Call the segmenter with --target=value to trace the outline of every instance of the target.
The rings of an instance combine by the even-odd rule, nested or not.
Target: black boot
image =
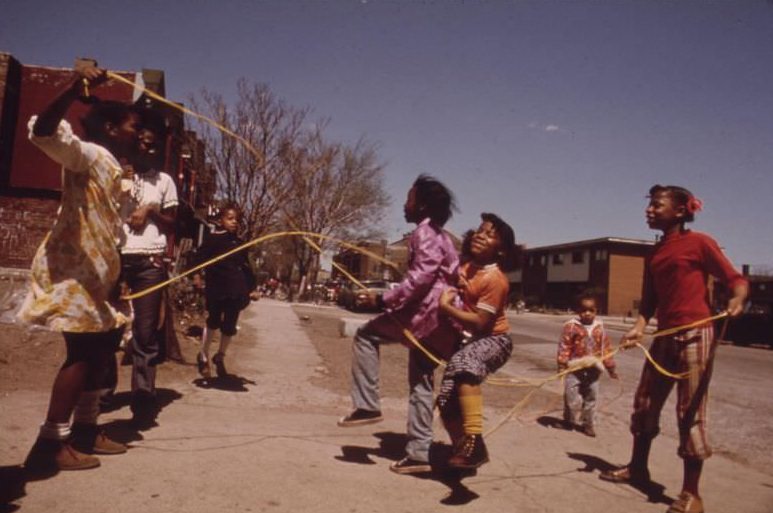
[[[476,434],[474,435],[465,435],[463,439],[458,443],[454,449],[454,453],[448,461],[449,468],[474,469],[479,467],[489,461],[488,453],[482,435]]]

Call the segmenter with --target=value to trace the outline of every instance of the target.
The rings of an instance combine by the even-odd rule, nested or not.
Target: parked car
[[[727,328],[724,338],[736,345],[743,346],[747,346],[753,344],[763,344],[773,348],[773,314],[770,307],[753,307],[739,317],[734,319],[730,319]],[[715,333],[720,333],[725,320],[718,320],[715,326]]]
[[[364,303],[369,291],[375,293],[382,293],[392,288],[393,284],[383,280],[368,280],[360,282],[369,290],[362,289],[357,285],[350,283],[343,286],[338,293],[338,304],[352,311],[364,311],[368,309]]]

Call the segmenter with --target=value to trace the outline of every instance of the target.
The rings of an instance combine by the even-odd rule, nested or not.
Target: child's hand
[[[82,66],[75,69],[78,76],[78,78],[73,85],[73,87],[80,96],[88,96],[87,92],[89,88],[97,86],[107,81],[108,78],[105,70],[92,66]]]
[[[631,348],[642,342],[644,336],[643,331],[637,328],[633,328],[622,337],[620,344],[621,348],[626,349]]]
[[[617,373],[615,368],[609,368],[608,370],[608,374],[611,379],[615,379],[615,380],[619,379],[619,375]]]
[[[444,290],[439,299],[439,303],[441,307],[446,307],[452,305],[453,301],[458,295],[458,290],[454,288],[448,288]]]
[[[139,207],[130,214],[126,221],[131,230],[135,232],[140,232],[147,224],[150,211],[153,207],[152,205],[144,205]]]
[[[743,312],[744,306],[744,302],[745,302],[744,298],[737,297],[733,297],[728,301],[727,311],[730,317],[737,317]]]
[[[252,301],[256,301],[260,299],[260,294],[257,290],[250,292],[249,296]]]

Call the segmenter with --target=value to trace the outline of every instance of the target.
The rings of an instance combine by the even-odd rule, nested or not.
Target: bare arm
[[[41,137],[51,136],[55,133],[60,122],[73,102],[78,98],[84,94],[84,79],[96,85],[104,81],[106,77],[105,71],[94,67],[87,67],[77,71],[78,75],[75,81],[52,102],[38,117],[33,129],[34,135]]]
[[[483,333],[489,331],[493,325],[495,318],[494,314],[484,310],[478,309],[474,311],[468,311],[457,308],[453,304],[453,300],[458,294],[457,289],[446,289],[441,296],[439,300],[439,306],[441,311],[462,323],[464,327],[469,329],[476,333]]]

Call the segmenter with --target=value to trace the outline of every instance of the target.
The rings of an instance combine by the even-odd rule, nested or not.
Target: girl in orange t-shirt
[[[477,468],[488,461],[488,454],[482,437],[483,417],[481,384],[489,374],[500,368],[510,357],[512,346],[505,310],[509,289],[509,282],[503,271],[509,269],[515,261],[516,245],[512,228],[495,214],[483,213],[481,226],[475,231],[467,233],[461,258],[465,261],[460,268],[458,289],[447,289],[440,298],[440,308],[443,313],[460,323],[468,336],[467,341],[451,358],[444,372],[437,403],[453,444],[453,453],[447,464],[453,468]]]

